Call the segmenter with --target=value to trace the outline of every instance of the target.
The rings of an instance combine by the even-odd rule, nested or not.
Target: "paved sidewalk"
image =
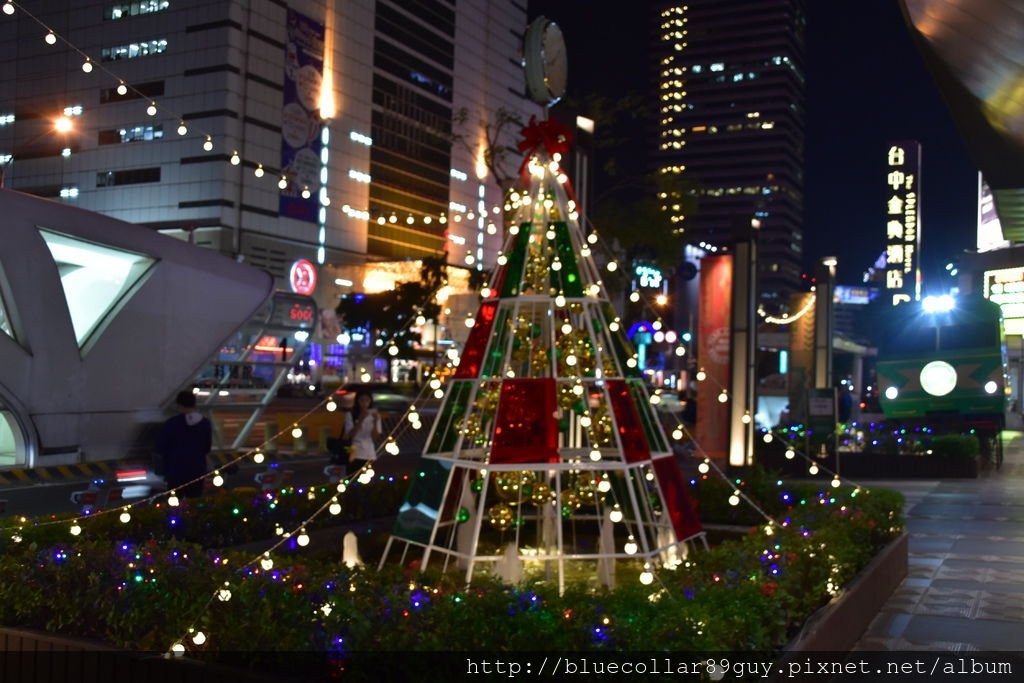
[[[987,469],[975,480],[946,480],[870,482],[870,485],[900,490],[906,497],[905,514],[909,536],[909,573],[870,625],[854,649],[865,651],[932,651],[965,652],[989,650],[1021,650],[1024,646],[1024,431],[1004,432],[1005,456],[1001,470]]]

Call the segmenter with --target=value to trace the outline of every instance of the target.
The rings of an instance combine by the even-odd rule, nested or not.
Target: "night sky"
[[[945,290],[951,283],[942,266],[975,244],[977,173],[913,42],[895,1],[840,3],[829,0],[808,0],[805,186],[805,262],[808,266],[824,255],[839,255],[839,281],[856,284],[865,268],[882,252],[884,237],[884,159],[888,140],[917,139],[922,143],[922,232],[926,290]],[[640,90],[650,83],[654,68],[649,50],[656,8],[650,0],[611,4],[581,0],[529,0],[530,18],[541,14],[558,22],[566,37],[570,67],[568,88],[571,96],[592,93],[611,95]]]

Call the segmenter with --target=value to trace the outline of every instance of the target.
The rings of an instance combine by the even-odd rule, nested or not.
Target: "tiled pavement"
[[[935,651],[962,652],[1024,649],[1024,433],[1017,431],[1004,432],[1005,450],[1004,463],[1000,470],[985,470],[977,480],[951,480],[868,482],[872,485],[900,490],[906,497],[905,514],[909,536],[909,573],[868,628],[854,649],[862,651]]]

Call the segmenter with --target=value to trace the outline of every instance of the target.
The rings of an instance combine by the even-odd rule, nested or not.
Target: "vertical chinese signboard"
[[[280,194],[279,215],[310,222],[318,222],[317,204],[319,195],[322,140],[319,106],[323,67],[325,26],[289,8],[287,16],[288,40],[286,48],[282,122],[281,171],[287,184]],[[302,196],[305,190],[309,192],[306,198]]]
[[[921,286],[920,247],[921,224],[920,220],[921,146],[916,140],[892,142],[888,144],[886,170],[886,288],[893,304],[919,299]]]
[[[697,440],[710,457],[723,460],[728,456],[729,442],[729,406],[717,400],[720,390],[730,385],[731,311],[733,265],[732,255],[706,256],[702,259],[699,301],[698,350],[699,364],[708,376],[700,385],[697,398]]]

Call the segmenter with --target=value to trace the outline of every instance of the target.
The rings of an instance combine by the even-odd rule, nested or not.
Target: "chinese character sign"
[[[921,286],[920,249],[921,223],[920,219],[921,157],[921,146],[916,140],[890,142],[887,146],[885,176],[886,287],[894,305],[906,301],[919,299]]]

